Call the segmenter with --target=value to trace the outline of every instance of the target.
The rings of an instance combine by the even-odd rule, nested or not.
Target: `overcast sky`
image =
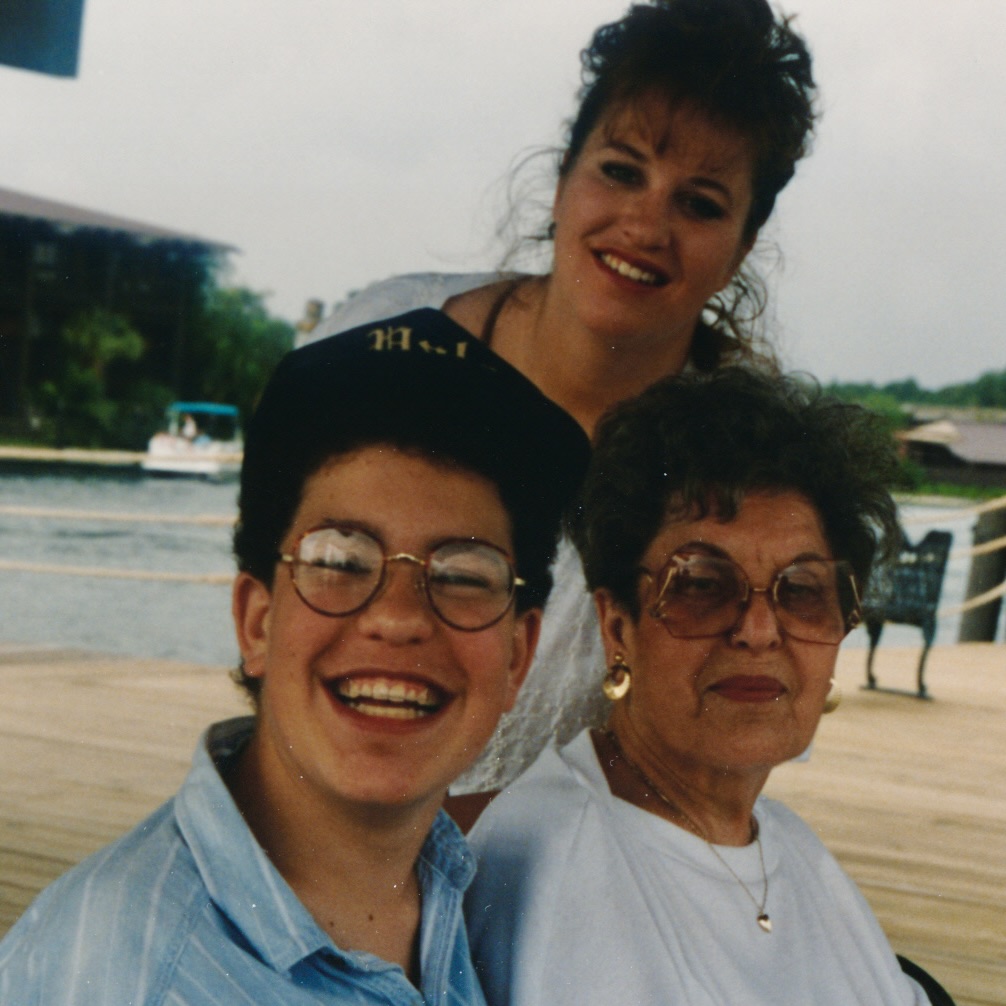
[[[628,4],[619,0],[384,0],[86,0],[79,77],[65,80],[0,66],[0,185],[234,244],[232,280],[267,294],[270,311],[294,321],[311,296],[330,304],[355,288],[397,272],[493,267],[502,251],[493,238],[504,179],[515,156],[558,141],[578,83],[578,52],[598,24],[620,17]],[[824,379],[888,381],[910,376],[933,388],[1006,367],[1006,59],[1006,3],[1001,0],[794,0],[786,5],[814,51],[823,115],[813,153],[781,197],[765,238],[783,254],[772,276],[775,329],[787,362]]]

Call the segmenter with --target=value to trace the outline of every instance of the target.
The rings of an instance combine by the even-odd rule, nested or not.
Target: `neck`
[[[661,376],[679,373],[686,365],[695,323],[688,324],[679,332],[664,331],[658,336],[641,335],[636,339],[620,337],[616,345],[612,340],[579,324],[572,309],[558,302],[548,276],[522,284],[500,316],[492,347],[533,381],[549,397],[568,411],[590,435],[601,415],[618,402],[636,396]]]
[[[253,737],[227,782],[238,807],[263,850],[309,912],[341,950],[363,950],[400,965],[415,983],[418,979],[418,929],[420,917],[420,892],[414,865],[438,808],[348,808],[319,798],[303,779],[293,780],[270,764]]]
[[[657,815],[715,845],[745,846],[757,836],[757,824],[753,815],[754,806],[768,773],[731,772],[723,769],[706,770],[678,763],[665,752],[658,755],[631,727],[614,716],[607,730],[594,732],[593,741],[612,794]]]

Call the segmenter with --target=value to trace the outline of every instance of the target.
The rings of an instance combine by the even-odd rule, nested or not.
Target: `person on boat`
[[[928,1001],[919,983],[906,976],[866,901],[807,825],[783,805],[760,795],[772,768],[804,751],[837,693],[833,677],[839,644],[860,618],[859,598],[879,543],[897,540],[896,507],[887,490],[896,473],[895,450],[881,420],[867,410],[830,398],[808,383],[728,367],[714,374],[666,378],[601,421],[573,532],[598,609],[609,670],[602,687],[614,704],[606,727],[585,731],[560,751],[550,750],[486,809],[470,835],[480,868],[465,903],[473,952],[488,1000],[498,1006],[705,1004],[920,1006]]]
[[[470,959],[461,902],[475,865],[462,835],[440,807],[449,784],[479,753],[522,682],[535,646],[563,509],[583,476],[590,446],[581,428],[527,379],[438,310],[418,310],[291,353],[279,365],[249,426],[241,477],[232,609],[242,660],[239,678],[254,700],[254,715],[213,725],[201,740],[189,775],[176,796],[121,840],[93,856],[46,889],[0,944],[0,1002],[28,1006],[201,1006],[208,1004],[485,1004]]]
[[[403,276],[379,283],[352,296],[313,332],[328,335],[375,317],[425,305],[442,310],[518,369],[589,431],[610,405],[637,394],[659,377],[689,369],[710,370],[726,362],[767,360],[772,355],[755,333],[765,291],[746,258],[807,147],[814,119],[811,55],[787,18],[774,16],[766,0],[654,0],[633,5],[621,20],[600,27],[582,54],[583,84],[566,143],[557,160],[558,176],[551,216],[539,238],[553,243],[553,265],[546,275],[480,274]],[[556,587],[547,611],[536,661],[518,702],[476,768],[451,790],[473,792],[498,788],[526,767],[553,734],[568,740],[587,722],[602,722],[607,708],[585,681],[602,666],[603,656],[596,622],[574,548],[564,541],[555,568]]]

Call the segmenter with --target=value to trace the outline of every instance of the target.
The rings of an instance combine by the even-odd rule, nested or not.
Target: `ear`
[[[239,648],[243,659],[245,672],[252,677],[263,677],[268,648],[272,600],[271,591],[259,580],[246,572],[239,572],[232,587],[232,611]]]
[[[541,609],[533,608],[515,617],[513,645],[508,677],[505,711],[512,709],[521,686],[526,678],[532,662],[540,633],[542,614]]]
[[[631,665],[634,654],[635,623],[631,617],[607,589],[602,588],[594,592],[594,598],[599,620],[607,665],[614,663],[614,656],[616,652],[622,653]]]

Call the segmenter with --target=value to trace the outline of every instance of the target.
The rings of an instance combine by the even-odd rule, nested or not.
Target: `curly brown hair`
[[[600,26],[581,55],[582,72],[577,111],[568,126],[565,146],[557,152],[559,179],[573,168],[589,135],[613,112],[656,94],[672,108],[688,104],[718,125],[737,133],[750,142],[754,156],[753,200],[745,226],[745,238],[752,241],[771,214],[778,195],[794,175],[797,162],[808,153],[815,120],[815,88],[810,51],[787,17],[774,14],[766,0],[652,0],[632,5],[621,20]],[[768,303],[765,283],[753,265],[745,262],[727,287],[711,299],[695,334],[691,362],[702,371],[727,363],[755,361],[774,366],[776,357],[756,326]],[[514,200],[522,189],[511,177],[511,218],[516,219]],[[537,243],[552,240],[551,226],[530,238]],[[504,264],[519,258],[514,248]],[[531,164],[528,157],[516,171]]]
[[[815,117],[812,60],[804,40],[790,27],[790,17],[776,18],[766,0],[657,0],[633,5],[621,20],[598,28],[590,45],[581,53],[582,77],[578,111],[570,125],[559,173],[566,173],[574,164],[591,132],[612,108],[635,102],[653,92],[665,97],[670,105],[688,104],[751,141],[755,156],[752,204],[746,224],[746,237],[751,238],[770,217],[777,195],[793,176],[797,161],[807,153]]]
[[[816,509],[835,557],[849,561],[862,588],[879,547],[894,547],[899,539],[896,508],[888,489],[898,473],[895,445],[881,418],[868,410],[827,395],[811,379],[792,376],[775,378],[738,367],[725,367],[710,375],[691,374],[662,379],[638,397],[612,408],[598,426],[594,452],[578,507],[570,520],[570,530],[582,557],[589,589],[606,588],[633,617],[639,617],[638,566],[647,547],[668,519],[699,519],[710,514],[729,522],[749,492],[787,490],[802,493]]]

